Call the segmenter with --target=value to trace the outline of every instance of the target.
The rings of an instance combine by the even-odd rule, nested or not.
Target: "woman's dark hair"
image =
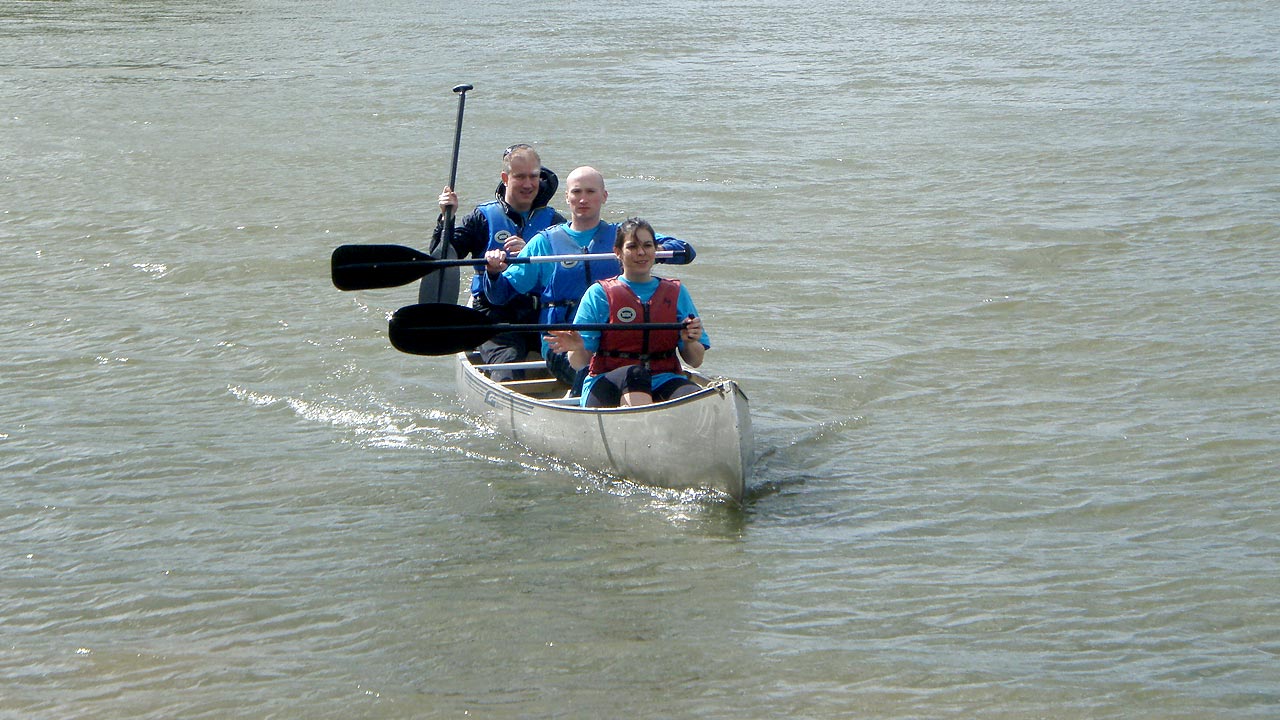
[[[628,238],[633,237],[639,229],[646,229],[652,237],[656,240],[656,234],[652,226],[648,221],[638,217],[632,217],[623,221],[617,229],[614,246],[614,251],[620,251]]]

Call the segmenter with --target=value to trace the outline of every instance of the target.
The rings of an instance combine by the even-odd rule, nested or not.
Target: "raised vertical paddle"
[[[420,286],[419,303],[452,303],[456,305],[459,292],[460,274],[457,266],[425,276]],[[456,125],[449,182],[448,187],[455,190],[460,141],[462,129],[466,92],[472,90],[473,86],[469,84],[459,84],[453,88],[453,92],[459,95]],[[452,245],[455,220],[454,208],[448,207],[445,214],[443,232],[441,236],[441,247],[432,249],[433,254],[440,259],[456,259],[457,255]]]

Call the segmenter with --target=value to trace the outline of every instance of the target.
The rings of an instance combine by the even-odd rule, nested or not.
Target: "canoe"
[[[531,451],[643,485],[680,490],[706,490],[740,504],[749,475],[754,450],[748,398],[735,381],[688,371],[691,379],[703,388],[696,393],[670,401],[634,408],[582,408],[578,398],[566,398],[566,386],[548,375],[541,360],[498,366],[480,364],[477,352],[457,353],[456,385],[460,399],[466,410],[491,422],[501,432]],[[526,379],[500,383],[488,377],[495,366],[526,370]]]

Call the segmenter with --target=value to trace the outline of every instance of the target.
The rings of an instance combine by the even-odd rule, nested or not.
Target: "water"
[[[553,8],[394,2],[358,9],[339,3],[86,2],[0,4],[0,249],[4,278],[0,401],[0,717],[741,717],[1270,718],[1280,713],[1280,486],[1280,322],[1278,8],[1265,2],[905,3],[571,3]],[[448,363],[393,352],[383,319],[416,297],[415,287],[341,294],[328,283],[328,252],[347,241],[426,245],[451,154],[458,82],[470,82],[458,182],[468,208],[492,191],[501,147],[533,141],[560,175],[589,162],[610,178],[609,218],[640,214],[699,248],[697,263],[671,271],[690,284],[716,341],[707,365],[742,381],[752,400],[760,460],[742,510],[617,484],[522,451],[457,409]]]

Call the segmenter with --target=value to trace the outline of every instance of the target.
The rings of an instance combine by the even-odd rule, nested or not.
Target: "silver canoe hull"
[[[594,470],[603,471],[635,483],[678,490],[709,489],[741,502],[753,459],[753,437],[747,397],[735,381],[690,373],[693,380],[704,386],[700,392],[672,401],[636,408],[587,409],[559,400],[564,388],[545,380],[542,392],[527,394],[492,380],[462,352],[457,357],[456,387],[466,410],[493,423],[497,429],[528,449]]]

